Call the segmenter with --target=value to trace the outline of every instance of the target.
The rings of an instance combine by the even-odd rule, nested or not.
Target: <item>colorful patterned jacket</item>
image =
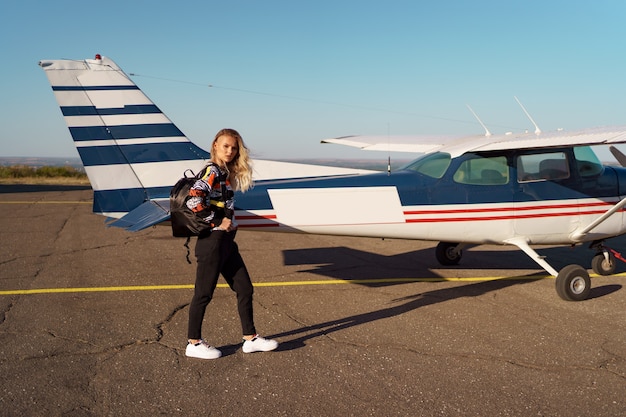
[[[221,169],[215,164],[211,163],[206,167],[204,172],[191,188],[189,193],[190,197],[187,202],[187,207],[206,221],[211,223],[215,228],[219,227],[223,218],[228,217],[234,222],[234,194],[228,176],[228,172]]]

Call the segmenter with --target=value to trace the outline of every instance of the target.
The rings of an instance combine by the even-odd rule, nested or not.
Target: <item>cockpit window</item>
[[[498,185],[507,184],[509,180],[509,169],[506,156],[489,157],[484,157],[476,156],[476,157],[463,161],[453,176],[454,181],[461,184],[482,185]]]
[[[423,174],[430,177],[439,179],[444,175],[450,164],[451,160],[451,155],[447,153],[435,153],[426,155],[406,165],[403,169],[410,170]]]
[[[522,155],[518,157],[517,162],[518,181],[522,183],[526,182],[554,180],[562,180],[570,177],[569,166],[567,156],[564,152],[551,152],[547,153],[542,153]]]
[[[590,177],[598,175],[604,170],[602,163],[599,160],[594,151],[588,146],[574,148],[574,154],[576,159],[578,172],[581,177]]]

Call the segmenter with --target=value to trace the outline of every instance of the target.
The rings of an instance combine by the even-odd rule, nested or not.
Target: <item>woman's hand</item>
[[[223,218],[219,228],[224,230],[228,232],[236,230],[237,227],[233,223],[231,219],[229,218]]]

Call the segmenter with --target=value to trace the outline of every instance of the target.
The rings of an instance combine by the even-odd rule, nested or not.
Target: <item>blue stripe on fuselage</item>
[[[407,187],[415,176],[407,172],[398,172],[390,175],[383,173],[352,175],[347,175],[328,177],[322,177],[280,180],[273,180],[257,181],[253,189],[245,193],[237,193],[235,200],[236,204],[236,208],[247,210],[265,210],[273,208],[267,190],[274,189],[326,188],[361,187],[369,187],[396,186],[399,190]],[[320,210],[333,210],[333,201],[320,201]],[[375,209],[376,202],[372,202],[372,207],[363,209]]]
[[[98,146],[90,147],[78,147],[77,149],[84,166],[115,165],[119,164],[161,162],[184,160],[210,159],[210,154],[196,145],[190,142],[174,142],[170,143],[161,143],[126,145]]]
[[[617,185],[616,170],[626,173],[624,169],[607,168],[603,174],[591,180],[592,184],[582,184],[578,182],[558,182],[546,181],[521,184],[514,180],[510,184],[494,185],[473,185],[456,183],[451,177],[436,179],[411,171],[398,171],[389,175],[387,173],[293,180],[263,181],[257,182],[254,188],[246,193],[236,195],[236,208],[247,210],[268,210],[273,208],[267,190],[274,189],[367,187],[378,187],[385,186],[396,187],[403,206],[463,204],[480,204],[507,203],[617,197]],[[332,201],[320,201],[320,210],[335,210]],[[378,202],[373,200],[371,207],[364,207],[363,210],[376,210]]]

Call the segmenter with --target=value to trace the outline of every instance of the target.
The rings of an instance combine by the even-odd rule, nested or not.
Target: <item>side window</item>
[[[517,160],[517,164],[518,182],[524,182],[555,180],[562,180],[570,177],[569,165],[565,152],[549,152],[551,153],[532,154],[519,156]]]
[[[500,185],[508,183],[509,179],[509,169],[506,156],[491,157],[484,157],[476,156],[476,157],[463,161],[453,176],[454,181],[461,184],[480,185]]]

